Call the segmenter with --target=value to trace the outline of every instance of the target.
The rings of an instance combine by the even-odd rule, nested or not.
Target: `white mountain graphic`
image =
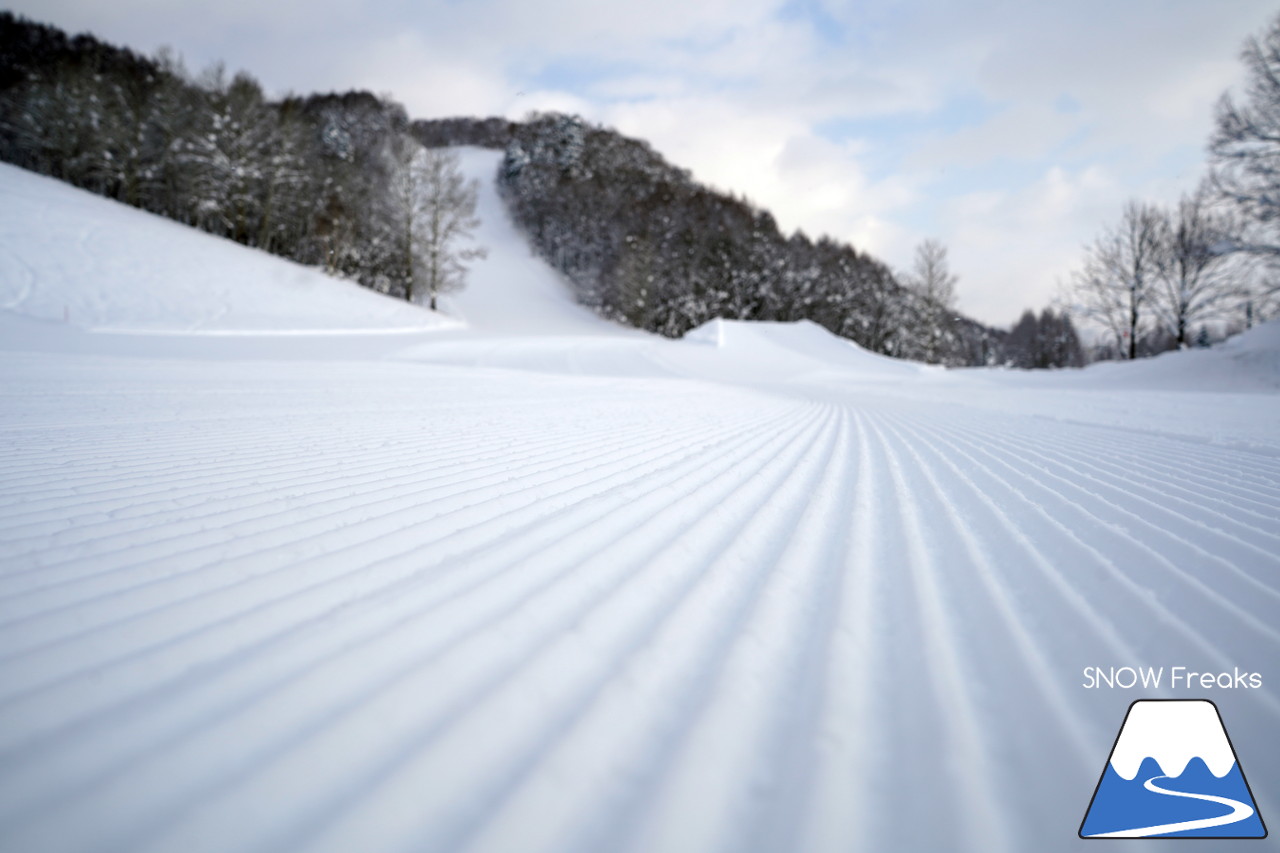
[[[1156,760],[1165,776],[1179,777],[1193,757],[1201,758],[1215,777],[1225,777],[1235,763],[1234,753],[1214,705],[1208,701],[1184,701],[1148,701],[1136,703],[1128,714],[1110,760],[1114,771],[1126,780],[1133,780],[1138,773],[1143,759],[1149,757]]]
[[[1268,835],[1215,705],[1207,700],[1138,700],[1131,705],[1078,833],[1081,838],[1199,837],[1204,838],[1264,838]]]

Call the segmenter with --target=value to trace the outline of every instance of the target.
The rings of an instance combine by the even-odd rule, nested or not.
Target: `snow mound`
[[[1280,321],[1270,321],[1208,349],[1194,349],[1166,353],[1152,358],[1123,363],[1109,362],[1091,366],[1084,372],[1099,380],[1099,385],[1164,389],[1233,392],[1273,392],[1280,389]]]
[[[676,340],[607,324],[603,333],[563,332],[556,334],[475,334],[471,330],[457,335],[441,335],[396,352],[399,359],[465,366],[490,367],[569,375],[628,377],[684,377],[739,385],[774,384],[805,380],[893,383],[940,370],[935,367],[906,362],[871,353],[809,321],[787,322],[734,321],[713,319]]]
[[[682,341],[715,347],[720,365],[731,365],[734,372],[747,376],[778,379],[818,375],[855,375],[858,380],[879,379],[895,381],[939,369],[930,366],[898,360],[868,351],[849,340],[838,337],[813,321],[767,322],[715,319],[692,330],[684,336]],[[686,349],[679,360],[694,372],[706,372],[713,362]]]
[[[0,166],[0,281],[0,309],[39,320],[54,321],[92,330],[224,334],[432,330],[457,325],[456,321],[291,262],[188,227],[7,164]]]
[[[1280,320],[1274,320],[1254,328],[1223,343],[1211,352],[1233,369],[1267,382],[1270,387],[1280,387]]]

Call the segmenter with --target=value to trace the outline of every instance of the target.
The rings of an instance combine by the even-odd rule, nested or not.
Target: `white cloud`
[[[1024,103],[1004,109],[982,124],[946,134],[931,134],[907,160],[908,165],[919,169],[976,167],[1003,160],[1037,161],[1045,156],[1083,125],[1079,117],[1063,114],[1050,104]]]
[[[879,182],[869,181],[859,160],[861,146],[855,143],[838,144],[817,136],[800,119],[735,104],[724,98],[698,101],[651,101],[621,104],[600,117],[625,133],[647,137],[659,151],[706,183],[747,196],[751,201],[772,211],[783,231],[803,230],[815,238],[824,234],[851,242],[863,251],[880,251],[897,231],[891,217],[915,200],[915,191],[907,180],[895,178]]]
[[[448,52],[441,51],[426,42],[420,34],[408,31],[370,42],[368,54],[338,56],[331,75],[346,81],[340,88],[359,88],[381,93],[389,93],[405,105],[411,116],[468,115],[490,115],[504,112],[516,95],[498,70],[489,69]]]
[[[1074,172],[1054,165],[1032,183],[1014,192],[974,192],[948,200],[943,206],[941,238],[951,247],[951,264],[962,275],[957,290],[960,309],[1004,327],[1013,323],[1025,308],[1039,309],[1050,303],[1080,261],[1082,250],[1102,226],[1115,219],[1127,194],[1127,188],[1103,167],[1091,166]]]

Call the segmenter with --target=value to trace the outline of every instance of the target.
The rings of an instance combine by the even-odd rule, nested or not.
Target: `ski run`
[[[491,254],[473,267],[470,286],[433,314],[14,169],[0,166],[0,815],[0,849],[8,851],[774,851],[1077,849],[1076,832],[1128,704],[1138,698],[1209,698],[1217,702],[1264,820],[1280,813],[1280,326],[1265,325],[1215,348],[1075,371],[945,370],[873,356],[813,325],[714,322],[675,342],[612,326],[577,306],[509,224],[489,180],[498,154],[465,149],[465,167],[483,179],[479,241]],[[1256,689],[1086,687],[1086,667],[1259,673]]]

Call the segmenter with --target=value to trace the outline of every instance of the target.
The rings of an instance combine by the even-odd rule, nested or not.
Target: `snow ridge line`
[[[545,445],[536,443],[529,447],[513,440],[511,450],[491,463],[478,466],[479,471],[493,470],[496,474],[504,471],[499,462],[523,460],[532,452],[543,453],[550,451],[568,450],[579,451],[583,450],[583,436],[574,434],[566,438],[559,437]],[[461,450],[458,454],[445,457],[440,468],[442,472],[459,470],[466,471],[467,463]],[[398,447],[382,450],[380,454],[389,464],[399,459],[403,466],[405,447]],[[605,447],[627,447],[627,439],[614,436],[605,436],[597,441],[596,448],[602,440]],[[171,489],[173,484],[186,484],[191,488],[204,482],[198,481],[188,484],[186,476],[176,477],[168,476],[164,479]],[[429,453],[424,457],[415,459],[417,469],[422,470],[441,457]],[[275,470],[297,469],[297,460],[286,455],[287,462],[276,463]],[[68,507],[64,502],[58,506],[64,513],[69,509],[81,510],[85,508],[83,503]],[[134,493],[116,488],[126,494],[120,498],[122,505],[127,506]],[[650,430],[651,434],[659,435],[664,432],[663,426],[655,424]],[[276,447],[273,454],[276,459],[280,459],[282,448]],[[171,470],[185,472],[184,466],[174,466]],[[750,419],[744,415],[738,423],[750,423]],[[429,476],[425,482],[434,483],[436,478]],[[470,452],[473,459],[476,449],[473,445]],[[155,483],[155,474],[147,482]],[[603,455],[604,450],[596,450],[597,455]],[[105,448],[99,450],[100,458]],[[199,494],[206,494],[205,490],[201,489]],[[239,493],[245,493],[242,486]],[[333,456],[326,456],[330,461]]]
[[[1109,494],[1132,498],[1147,507],[1147,513],[1143,514],[1106,498],[1096,491],[1087,491],[1080,482],[1067,479],[1050,471],[1045,465],[1070,472],[1090,467],[1086,460],[1060,460],[1051,452],[1034,447],[1024,450],[1024,462],[1092,497],[1089,503],[1102,503],[1109,511],[1122,516],[1124,521],[1151,532],[1157,537],[1174,540],[1179,545],[1169,554],[1157,551],[1154,545],[1130,536],[1133,545],[1142,549],[1162,563],[1175,575],[1196,588],[1199,593],[1216,602],[1276,641],[1280,641],[1280,635],[1263,620],[1236,604],[1180,565],[1183,553],[1195,553],[1205,560],[1215,562],[1252,587],[1239,597],[1249,602],[1260,592],[1272,599],[1280,599],[1280,593],[1217,552],[1237,544],[1252,552],[1246,559],[1255,564],[1260,557],[1280,568],[1280,560],[1274,553],[1228,534],[1223,530],[1162,507],[1151,499],[1134,493],[1127,481],[1108,481],[1084,472],[1083,478],[1095,483]],[[1173,531],[1195,527],[1216,540],[1215,551],[1209,551],[1200,543]],[[1161,525],[1150,519],[1149,514],[1172,518],[1172,523]],[[1221,524],[1230,526],[1232,520],[1218,511],[1210,511],[1219,517]],[[1266,533],[1250,527],[1248,531]],[[1037,466],[1032,457],[1043,463]],[[1223,579],[1215,577],[1217,584]]]
[[[759,511],[734,549],[750,554],[753,592],[725,637],[722,655],[700,680],[706,692],[695,714],[686,715],[682,731],[669,743],[663,770],[648,777],[645,790],[622,813],[624,820],[612,822],[612,838],[586,838],[580,849],[695,850],[765,848],[770,826],[785,839],[781,849],[789,848],[787,817],[802,808],[808,729],[801,722],[812,715],[823,675],[812,667],[816,644],[821,649],[833,602],[824,592],[831,583],[830,525],[839,523],[848,490],[848,417],[838,410],[833,428],[811,444],[795,472]],[[497,852],[516,838],[518,820],[513,820],[506,837],[495,835],[487,848]],[[673,637],[671,653],[687,646]]]
[[[142,703],[142,708],[123,708],[119,711],[132,720],[134,713],[145,716],[145,712],[151,707],[151,702]],[[154,692],[158,694],[156,698],[157,702],[162,701],[166,692],[178,685],[168,684],[162,684]],[[246,649],[245,654],[253,653],[253,660],[258,661],[269,651],[269,648]],[[330,634],[327,630],[323,637],[311,639],[308,643],[308,651],[315,646],[316,640],[330,640]],[[206,670],[201,672],[200,686],[205,686],[211,674]],[[380,607],[379,620],[389,616],[385,611],[385,606]],[[155,661],[153,657],[148,663],[148,671],[155,670]],[[223,698],[228,692],[224,685],[224,689],[218,689],[218,697]],[[403,602],[403,596],[398,596],[396,602]],[[417,611],[416,616],[420,617],[423,611]],[[513,561],[512,566],[518,565],[518,561]]]
[[[1182,479],[1190,480],[1197,489],[1222,490],[1229,484],[1239,490],[1224,492],[1234,499],[1252,497],[1265,506],[1280,499],[1280,466],[1275,457],[1230,447],[1222,447],[1170,433],[1150,431],[1132,431],[1118,426],[1052,421],[1053,445],[1080,452],[1097,464],[1110,466],[1122,477],[1132,476],[1135,470],[1145,469],[1153,472],[1154,481],[1161,484]],[[981,428],[980,424],[956,421],[954,425],[972,430]],[[1025,441],[1021,432],[1005,428],[1005,432]],[[1124,458],[1124,467],[1112,460],[1117,457]],[[1107,455],[1097,454],[1098,448],[1105,448]],[[1183,464],[1173,465],[1170,459],[1175,459]]]
[[[928,500],[928,490],[911,488],[921,475],[905,457],[892,424],[868,419],[868,426],[879,448],[893,493],[898,496],[896,515],[905,544],[905,562],[910,581],[903,593],[911,597],[913,613],[920,631],[924,666],[937,707],[948,709],[941,722],[951,750],[927,757],[948,766],[955,778],[977,778],[983,782],[963,786],[951,807],[953,828],[968,840],[963,846],[998,851],[1013,849],[1006,822],[989,793],[997,780],[991,765],[993,733],[983,732],[979,700],[973,688],[976,678],[973,657],[964,657],[958,652],[966,639],[956,626],[950,609],[943,602],[941,591],[947,584],[945,575],[937,570],[940,559],[939,541],[958,532],[937,522],[942,513],[936,505],[926,521],[920,499]]]
[[[1252,602],[1259,592],[1268,599],[1280,599],[1280,588],[1269,585],[1260,577],[1245,568],[1270,563],[1280,569],[1280,557],[1276,556],[1277,552],[1230,534],[1224,527],[1238,529],[1242,527],[1248,532],[1269,536],[1270,532],[1235,522],[1223,510],[1213,510],[1220,526],[1214,526],[1211,522],[1196,525],[1214,540],[1214,550],[1209,550],[1201,543],[1183,539],[1188,552],[1198,555],[1198,560],[1216,563],[1223,567],[1234,577],[1248,586],[1241,590],[1237,600]],[[1043,460],[1062,468],[1070,469],[1077,463],[1069,458],[1060,461],[1050,456],[1042,456]],[[1171,529],[1185,529],[1186,525],[1176,524],[1162,528],[1166,533]],[[1121,475],[1118,488],[1124,489],[1128,482]],[[1224,579],[1215,574],[1214,582],[1224,584]]]
[[[1062,540],[1072,541],[1075,533],[1053,523],[1051,517],[1013,519],[1009,512],[1024,503],[1015,488],[980,469],[982,480],[952,461],[957,454],[915,433],[913,419],[896,418],[891,440],[898,441],[923,483],[915,493],[925,495],[936,509],[929,515],[939,533],[938,550],[948,559],[934,560],[930,567],[937,580],[933,582],[962,626],[991,626],[955,637],[956,650],[975,665],[968,677],[986,706],[977,718],[990,719],[1002,708],[1016,708],[1021,716],[1039,721],[1035,727],[1003,730],[984,752],[1004,774],[977,781],[970,770],[954,780],[956,784],[975,785],[1002,813],[1015,808],[1027,818],[1009,826],[1013,846],[1020,850],[1043,843],[1042,828],[1060,820],[1057,797],[1026,797],[1025,780],[1010,775],[1006,768],[1019,766],[1016,756],[1038,753],[1046,739],[1072,745],[1058,761],[1059,766],[1077,763],[1081,778],[1092,772],[1084,759],[1106,733],[1084,725],[1079,699],[1060,675],[1074,671],[1086,642],[1103,659],[1125,659],[1131,648],[1093,609],[1058,567]],[[1070,649],[1062,649],[1050,639],[1064,636],[1079,637]],[[933,840],[940,845],[955,844],[944,836]],[[1065,602],[1069,607],[1046,606],[1045,602]],[[912,820],[911,803],[902,819]],[[1044,515],[1033,503],[1027,508]]]
[[[1252,526],[1234,517],[1242,511],[1274,524],[1275,515],[1258,513],[1239,505],[1242,501],[1272,508],[1280,501],[1280,489],[1275,495],[1256,500],[1241,493],[1231,493],[1231,502],[1212,501],[1227,509],[1214,509],[1204,495],[1170,481],[1168,477],[1162,480],[1152,480],[1108,460],[1114,453],[1114,447],[1104,443],[1082,444],[1079,454],[1068,454],[1061,446],[1071,443],[1056,436],[1053,442],[1030,442],[1023,436],[1012,433],[1005,437],[1011,442],[1046,459],[1063,460],[1070,466],[1096,472],[1096,482],[1118,481],[1134,491],[1134,497],[1165,512],[1174,513],[1173,509],[1162,506],[1161,501],[1173,501],[1211,515],[1216,523],[1272,541],[1269,547],[1249,543],[1263,555],[1270,556],[1280,545],[1280,533]],[[1186,466],[1168,472],[1176,477],[1200,474],[1196,468]],[[1189,521],[1212,532],[1219,532],[1202,520],[1183,516]],[[948,428],[954,431],[969,430],[969,434],[975,434],[972,428],[955,425]],[[1179,497],[1172,492],[1180,492],[1188,497]],[[1203,473],[1205,480],[1211,475]]]
[[[792,849],[828,853],[841,853],[873,844],[876,818],[893,805],[875,799],[881,788],[877,774],[884,751],[878,748],[877,697],[893,695],[891,685],[898,682],[884,637],[889,622],[884,604],[885,564],[878,559],[886,539],[882,525],[881,496],[864,415],[856,407],[844,406],[856,440],[856,460],[851,464],[853,479],[850,490],[844,554],[839,567],[842,571],[840,594],[833,594],[836,610],[816,724],[808,792],[802,820],[790,845],[779,846],[767,835],[765,849]]]
[[[1225,484],[1245,485],[1250,484],[1264,490],[1263,495],[1274,499],[1280,497],[1276,487],[1280,480],[1280,462],[1275,455],[1251,451],[1234,445],[1216,445],[1210,441],[1191,438],[1177,434],[1094,425],[1087,429],[1078,424],[1079,431],[1064,428],[1069,424],[1063,423],[1062,438],[1084,449],[1090,444],[1085,437],[1092,430],[1107,431],[1107,446],[1123,452],[1127,462],[1131,458],[1135,463],[1156,467],[1163,464],[1168,472],[1175,475],[1186,475],[1196,471],[1204,472],[1198,484],[1221,487]],[[1169,464],[1170,453],[1156,451],[1156,442],[1174,451],[1173,457],[1194,464],[1191,472]]]
[[[203,407],[194,411],[182,410],[184,429],[176,435],[165,429],[160,435],[111,434],[111,472],[107,474],[98,467],[103,455],[100,447],[68,438],[69,445],[55,447],[61,468],[83,462],[95,467],[80,480],[65,477],[51,491],[65,495],[64,486],[88,483],[114,485],[122,472],[184,471],[183,466],[157,460],[188,450],[194,442],[220,461],[226,451],[233,451],[238,460],[278,460],[281,447],[292,446],[297,437],[282,438],[283,427],[297,428],[288,410],[270,411],[266,421],[260,411],[233,417],[212,415]],[[343,440],[359,445],[368,440],[385,447],[394,443],[394,451],[425,449],[434,458],[461,458],[474,449],[474,439],[447,431],[459,418],[477,418],[497,407],[481,403],[443,404],[430,421],[422,422],[419,408],[388,409],[383,400],[371,400],[365,408],[322,406],[336,420],[317,426],[308,421],[304,439],[319,444],[329,444],[340,426]],[[5,468],[5,483],[15,482],[16,474],[31,470],[33,478],[47,472],[48,447],[26,452],[37,463]],[[561,401],[549,395],[531,401],[506,395],[506,413],[529,411],[536,413]],[[526,427],[522,417],[504,426],[501,435],[485,434],[485,441],[539,434],[536,420]],[[629,398],[614,399],[602,394],[593,401],[592,409],[603,412],[629,404]],[[107,421],[67,425],[67,429],[91,427],[101,439],[103,427],[134,426]],[[164,428],[174,423],[175,413],[167,408],[145,422]],[[267,395],[228,389],[221,393],[233,396],[233,402],[254,402]],[[675,394],[694,403],[704,395],[678,388]],[[246,453],[244,447],[260,447],[264,438],[269,451]],[[551,440],[560,442],[572,439],[573,430],[566,436],[557,432]],[[30,425],[43,431],[56,424]],[[157,397],[143,402],[160,404],[163,400]],[[401,417],[410,419],[402,426],[394,421]],[[226,437],[219,437],[215,428],[226,430]],[[19,450],[10,459],[24,458]],[[48,487],[47,475],[38,482]]]
[[[1043,631],[1038,635],[1026,625],[1026,587],[1008,569],[1031,564],[1045,580],[1056,583],[1059,596],[1062,578],[1046,556],[1046,543],[1035,544],[1026,534],[1026,526],[1016,524],[987,490],[979,487],[926,432],[907,419],[890,416],[885,419],[894,424],[894,439],[901,442],[900,453],[910,457],[919,476],[928,485],[923,493],[938,496],[937,509],[950,522],[946,529],[959,540],[966,559],[957,561],[953,569],[957,575],[971,567],[982,592],[983,605],[990,604],[1006,636],[1007,647],[1015,650],[1023,665],[1027,683],[1034,685],[1042,698],[1040,719],[1056,719],[1073,744],[1072,755],[1086,756],[1094,745],[1096,733],[1084,729],[1073,711],[1073,697],[1054,673],[1064,670],[1064,661],[1054,661]],[[1081,597],[1061,595],[1107,646],[1101,656],[1111,659],[1133,659],[1133,648],[1120,640],[1110,625],[1100,622]],[[991,660],[991,655],[979,653],[969,656],[975,660]],[[1023,697],[1016,705],[1026,710],[1032,704]],[[994,525],[983,524],[979,513],[995,521]],[[963,517],[957,507],[969,507],[968,517]],[[968,591],[974,588],[967,582],[958,585]],[[1026,564],[1013,557],[1018,554],[1025,555]],[[1048,547],[1058,544],[1049,539]]]
[[[262,614],[273,600],[288,605],[290,597],[306,589],[328,586],[337,595],[343,595],[342,587],[333,587],[334,582],[343,582],[347,579],[361,578],[363,585],[368,586],[371,570],[377,567],[376,554],[367,553],[369,539],[351,544],[347,531],[337,531],[344,541],[343,549],[326,551],[308,561],[307,565],[296,565],[256,572],[239,578],[232,577],[220,586],[202,590],[198,589],[184,599],[161,601],[152,609],[151,613],[162,613],[180,604],[191,612],[188,618],[167,620],[180,626],[179,633],[185,635],[193,633],[190,625],[215,624],[226,621],[226,617],[218,617],[208,604],[209,596],[230,597],[229,605],[245,597],[246,593],[265,583],[280,587],[281,576],[295,576],[300,579],[301,587],[295,585],[281,587],[283,594],[265,598],[248,596],[248,600],[256,602],[251,610]],[[690,446],[676,441],[674,449],[663,443],[657,451],[651,446],[642,445],[626,458],[608,463],[616,467],[604,479],[580,477],[578,482],[556,483],[557,491],[543,494],[541,500],[531,501],[503,511],[496,511],[477,517],[476,521],[480,526],[454,523],[455,516],[466,511],[475,516],[475,511],[465,507],[430,518],[430,522],[443,529],[445,540],[427,535],[422,530],[418,536],[411,531],[413,547],[404,553],[412,554],[413,566],[400,570],[401,574],[419,571],[424,560],[421,556],[425,549],[439,549],[443,543],[477,529],[483,533],[482,538],[499,533],[500,527],[490,534],[482,532],[495,525],[505,526],[512,511],[537,517],[553,511],[553,499],[561,501],[579,500],[609,487],[609,482],[622,483],[660,462],[668,467],[681,465],[683,460],[696,458],[701,445]],[[110,622],[95,629],[98,633],[106,631],[108,636],[118,633],[120,626],[127,623],[135,623],[148,612],[144,611]],[[235,566],[230,559],[220,565],[202,568],[198,574],[215,580]],[[95,635],[90,631],[83,631],[45,645],[52,646]],[[768,421],[744,429],[742,435],[755,435],[771,427]],[[387,554],[387,532],[376,538],[379,546]],[[84,654],[72,645],[69,657],[79,661]],[[50,662],[46,661],[34,669],[48,675]],[[154,632],[135,632],[141,639],[154,638]],[[33,649],[21,656],[25,665],[31,666],[30,655]],[[497,505],[476,504],[477,507],[501,510]],[[447,553],[438,553],[435,558],[437,563],[446,559]],[[94,670],[104,664],[91,661],[88,670]],[[318,574],[319,568],[328,565],[327,576]],[[75,614],[81,617],[79,624],[83,625],[85,614],[76,609]],[[106,611],[112,618],[118,615],[113,608]],[[354,554],[347,555],[347,549],[359,553],[360,559]],[[173,580],[178,583],[184,575],[179,573]],[[239,625],[235,630],[244,631],[245,625]],[[528,491],[524,486],[513,493]],[[7,679],[11,684],[14,680],[11,673]],[[735,440],[731,432],[727,440]],[[152,670],[153,678],[159,674]],[[656,457],[655,452],[665,454]]]
[[[73,508],[84,513],[122,505],[136,511],[148,506],[139,499],[173,494],[179,485],[192,489],[199,487],[202,495],[243,494],[244,485],[229,487],[251,473],[254,485],[282,486],[323,481],[334,467],[331,456],[317,456],[314,464],[300,463],[295,457],[281,461],[285,446],[279,442],[279,428],[267,434],[278,441],[253,454],[244,452],[245,439],[228,444],[226,449],[234,452],[234,461],[205,464],[195,473],[184,465],[123,466],[116,454],[119,444],[110,443],[112,465],[108,473],[99,468],[105,449],[100,445],[80,464],[92,465],[98,472],[90,479],[61,478],[49,497],[41,497],[13,478],[6,478],[6,489],[22,486],[21,512],[9,513],[1,530],[10,530],[30,525],[29,517],[38,521],[51,510],[66,509],[66,497],[74,496],[81,499]],[[419,468],[433,466],[435,470],[464,470],[474,459],[477,448],[473,438],[441,442],[439,436],[424,436],[420,428],[399,433],[368,432],[368,438],[376,438],[381,446],[374,451],[362,446],[365,436],[342,429],[343,442],[362,457],[359,465],[342,460],[344,475],[367,471],[375,474],[404,467],[407,448],[415,451],[412,461]],[[575,447],[582,442],[582,435],[559,435],[539,441],[528,438],[546,434],[533,428],[509,432],[505,437],[521,449],[508,452],[508,458],[517,458],[520,452],[541,452],[562,447]],[[200,441],[200,450],[208,457],[215,458],[214,449]],[[188,437],[177,449],[185,455],[191,448],[192,440]],[[417,454],[427,437],[432,443],[426,455]],[[121,476],[124,470],[137,470],[137,476]],[[225,486],[221,493],[209,486]],[[87,484],[102,487],[89,490]],[[48,483],[47,470],[42,480]],[[167,475],[157,483],[159,474]],[[69,467],[65,458],[61,467]]]
[[[962,472],[953,464],[957,481],[964,483],[987,503],[990,509],[1008,529],[1017,549],[1007,554],[1007,560],[1021,568],[1020,555],[1030,562],[1051,592],[1046,601],[1058,595],[1085,622],[1089,631],[1082,634],[1085,638],[1096,636],[1105,648],[1097,654],[1120,659],[1137,659],[1137,649],[1117,632],[1113,622],[1100,616],[1095,605],[1057,568],[1044,547],[1039,545],[1028,535],[1029,523],[1035,521],[1038,525],[1032,529],[1053,541],[1055,555],[1062,555],[1067,548],[1081,552],[1074,562],[1078,565],[1094,564],[1114,571],[1114,566],[1098,551],[1081,539],[1078,533],[1048,512],[1044,504],[1031,496],[1031,490],[1044,490],[1039,483],[1002,456],[998,456],[985,448],[967,449],[948,440],[944,444],[972,466],[970,471]],[[1020,524],[1011,519],[1005,507],[1016,507],[1022,505],[1037,518],[1023,518]],[[991,463],[983,463],[974,456],[975,452],[983,453],[1014,474],[999,475]],[[1007,573],[1006,578],[1015,584],[1014,589],[1022,589],[1030,576]],[[990,491],[979,484],[975,474],[1006,497],[1005,501],[997,502]],[[1028,604],[1044,593],[1039,590],[1027,590],[1022,597]]]
[[[830,668],[828,664],[842,627],[842,596],[848,584],[851,549],[850,532],[860,468],[855,460],[857,420],[848,407],[842,405],[840,427],[834,451],[824,466],[824,478],[813,491],[813,503],[803,514],[789,543],[791,595],[781,594],[791,623],[759,632],[766,636],[807,638],[793,647],[790,660],[784,660],[776,677],[783,686],[777,690],[774,753],[766,759],[758,758],[755,778],[761,780],[752,791],[764,790],[775,805],[767,810],[751,803],[730,846],[744,850],[753,845],[763,850],[807,849],[799,841],[818,796],[817,759],[826,752],[832,740],[826,717],[833,682],[849,677]]]
[[[1238,618],[1269,635],[1275,633],[1259,617],[1225,598],[1221,593],[1207,585],[1203,580],[1179,565],[1181,554],[1195,553],[1215,562],[1256,587],[1241,597],[1249,601],[1259,590],[1274,599],[1277,593],[1240,569],[1236,564],[1219,555],[1210,553],[1197,543],[1171,533],[1170,527],[1155,524],[1094,492],[1089,492],[1072,480],[1073,488],[1088,496],[1072,503],[1072,509],[1083,511],[1113,535],[1124,535],[1128,547],[1140,549],[1160,562],[1176,577],[1195,588],[1197,594],[1205,596],[1229,609],[1233,618]],[[966,458],[973,460],[972,449],[982,447],[982,452],[994,456],[985,446],[987,439],[956,439],[956,431],[931,425],[922,425],[917,428],[919,435],[932,435]],[[1118,513],[1126,523],[1136,523],[1139,529],[1151,530],[1156,536],[1174,540],[1179,545],[1167,554],[1156,549],[1155,545],[1140,540],[1127,528],[1120,534],[1118,522],[1105,520],[1104,513]],[[1045,463],[1069,472],[1078,467],[1069,462],[1060,462],[1034,448],[1023,450],[1017,458],[1020,470],[1033,469],[1050,476],[1058,476],[1036,462]],[[1108,483],[1108,489],[1125,493],[1125,483]],[[1004,454],[1013,443],[1004,441],[1003,436],[999,444]],[[1222,535],[1220,531],[1209,529],[1211,534]],[[1280,633],[1272,638],[1280,641]]]
[[[1025,459],[1017,468],[993,452],[976,444],[970,444],[976,449],[1024,477],[1029,488],[1038,491],[1049,505],[1057,504],[1064,513],[1085,516],[1085,529],[1092,529],[1095,536],[1123,537],[1123,546],[1138,550],[1146,558],[1127,562],[1123,568],[1107,557],[1099,561],[1133,600],[1126,609],[1117,601],[1112,604],[1117,624],[1132,624],[1132,606],[1136,605],[1153,611],[1164,622],[1177,630],[1201,653],[1228,669],[1231,664],[1229,657],[1219,645],[1212,643],[1193,626],[1190,618],[1176,613],[1130,575],[1136,570],[1153,579],[1171,579],[1184,582],[1195,590],[1197,595],[1206,595],[1255,629],[1269,636],[1274,632],[1256,617],[1228,601],[1201,581],[1180,568],[1173,559],[1148,544],[1116,530],[1116,524],[1101,513],[1119,513],[1143,529],[1149,529],[1162,536],[1176,539],[1164,529],[1149,523],[1080,486],[1074,481],[1036,466]],[[1029,468],[1059,482],[1071,492],[1049,489],[1034,479],[1020,473]],[[1164,571],[1153,576],[1146,563],[1151,557],[1163,566]],[[1079,499],[1067,500],[1066,493],[1077,492]],[[1093,601],[1096,608],[1105,602]],[[1195,598],[1197,609],[1200,599]]]
[[[526,453],[514,448],[509,454],[486,459],[485,463],[475,466],[475,476],[468,477],[463,466],[434,469],[428,466],[416,466],[403,483],[399,477],[375,481],[389,488],[348,489],[340,486],[327,487],[311,494],[310,512],[333,501],[316,499],[327,495],[348,498],[367,515],[371,504],[361,498],[389,491],[384,497],[399,495],[431,495],[431,501],[451,501],[462,495],[511,480],[511,464],[525,462],[518,475],[527,478],[546,469],[539,447]],[[281,497],[274,495],[261,503],[244,508],[238,501],[232,507],[218,507],[208,514],[185,517],[183,523],[164,527],[169,536],[148,543],[151,548],[164,541],[190,545],[199,541],[198,533],[208,528],[219,531],[233,523],[251,519],[257,528],[266,519],[286,516],[297,508],[284,507],[265,515],[256,511],[258,506],[279,506]],[[171,578],[188,572],[175,572],[170,553],[163,562],[146,564],[140,561],[137,549],[126,545],[118,551],[122,559],[115,569],[100,570],[104,564],[111,565],[101,553],[96,554],[89,574],[71,574],[64,582],[79,586],[92,576],[100,582],[110,575],[113,580],[125,569],[127,575],[141,574],[145,578]],[[627,459],[642,455],[651,449],[647,441],[650,436],[667,438],[667,444],[678,448],[706,433],[705,427],[677,430],[656,428],[637,437],[643,441],[629,442],[624,439],[612,439],[592,447],[592,458],[610,458]],[[738,425],[723,424],[729,436],[735,429],[758,428],[759,422],[743,418]],[[556,452],[568,448],[582,449],[582,442],[554,446]],[[13,595],[0,599],[0,607],[10,609]],[[53,573],[53,569],[31,571],[36,576]],[[448,489],[464,484],[467,489]],[[91,582],[85,589],[90,590],[96,586]],[[412,489],[394,489],[402,485]],[[251,531],[238,531],[243,535]]]
[[[783,436],[785,450],[763,453],[758,464],[728,466],[702,486],[690,529],[690,506],[655,495],[660,512],[579,564],[578,590],[566,602],[563,590],[539,605],[520,608],[517,617],[536,626],[541,638],[520,654],[491,629],[468,639],[472,651],[453,650],[432,669],[418,668],[316,736],[326,743],[361,743],[361,761],[333,790],[317,792],[324,798],[266,834],[287,846],[345,849],[344,837],[388,830],[408,839],[425,830],[448,835],[487,810],[488,801],[523,763],[530,761],[553,731],[562,731],[633,654],[648,649],[648,640],[705,574],[706,559],[679,561],[684,577],[664,568],[660,553],[680,554],[696,528],[712,525],[707,545],[719,549],[733,541],[738,531],[716,532],[718,518],[710,508],[767,497],[771,479],[787,476],[790,460],[809,443],[803,436]],[[276,778],[290,778],[308,751],[295,747],[275,765],[226,790],[227,806],[253,800],[259,785],[268,791]],[[416,718],[400,733],[379,732],[380,745],[368,742],[368,722],[383,718],[408,695],[420,695]],[[539,709],[523,726],[493,725],[496,719],[511,721],[514,708],[528,708],[527,688],[540,685]],[[445,780],[439,770],[457,765],[459,751],[466,755],[467,779]],[[597,590],[596,570],[611,566],[622,586]],[[455,686],[451,696],[427,696],[421,692],[440,682]],[[657,599],[635,596],[659,580]],[[589,650],[577,640],[579,633],[595,637]],[[655,525],[687,533],[674,536],[651,528]],[[577,617],[559,612],[566,605],[577,609]],[[404,808],[406,795],[414,800],[413,808]]]

